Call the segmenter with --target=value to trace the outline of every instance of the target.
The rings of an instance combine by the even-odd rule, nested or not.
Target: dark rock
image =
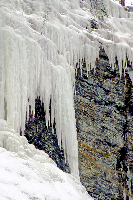
[[[131,111],[132,104],[129,105],[129,101],[131,98],[131,81],[129,78],[128,74],[126,74],[127,81],[127,85],[125,85],[125,79],[123,75],[121,79],[120,78],[118,69],[118,65],[114,70],[110,67],[107,56],[102,48],[99,57],[96,64],[96,70],[95,74],[91,71],[88,77],[86,76],[87,72],[84,64],[82,72],[82,77],[78,74],[76,78],[76,94],[74,98],[75,104],[75,109],[77,132],[78,136],[79,152],[79,170],[81,183],[85,186],[89,194],[95,198],[93,199],[107,199],[123,199],[123,190],[127,191],[126,192],[127,198],[131,195],[127,186],[128,174],[127,176],[128,166],[129,165],[131,169],[131,164],[126,163],[130,156],[130,163],[131,163],[132,157],[131,147],[129,147],[129,143],[127,140],[127,131],[130,132],[130,141],[133,141],[131,138],[133,134],[132,130],[132,126],[131,117],[130,118],[130,122],[127,118],[129,107]],[[122,177],[122,173],[125,174]]]
[[[44,104],[42,104],[40,99],[38,97],[35,101],[35,114],[34,118],[30,112],[29,122],[28,120],[26,123],[25,132],[25,136],[30,144],[34,144],[37,149],[44,150],[55,162],[59,168],[65,172],[70,173],[68,162],[66,161],[65,160],[63,149],[60,149],[58,143],[58,141],[56,133],[56,124],[53,125],[54,130],[52,133],[52,126],[50,122],[49,127],[46,126],[45,119]]]
[[[93,20],[91,20],[91,28],[94,29],[98,29],[98,27],[96,22],[93,18]]]

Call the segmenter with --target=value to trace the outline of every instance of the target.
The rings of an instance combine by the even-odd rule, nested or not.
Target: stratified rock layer
[[[123,193],[124,187],[126,196],[130,196],[131,192],[127,185],[128,178],[127,176],[128,166],[127,160],[130,156],[130,167],[131,169],[132,151],[132,143],[129,148],[129,143],[127,139],[130,137],[130,144],[133,133],[132,130],[132,116],[128,113],[129,107],[129,101],[131,97],[131,81],[128,74],[120,79],[118,70],[117,66],[114,71],[110,66],[105,52],[101,48],[99,60],[97,60],[97,65],[95,75],[92,71],[87,78],[86,68],[83,66],[83,73],[81,77],[80,70],[77,70],[76,82],[75,86],[76,94],[74,98],[75,102],[76,125],[77,129],[79,149],[79,170],[81,183],[85,186],[90,195],[99,200],[119,199],[123,199]],[[127,129],[129,132],[127,135]],[[126,175],[124,177],[122,173]],[[125,81],[127,82],[125,86]]]

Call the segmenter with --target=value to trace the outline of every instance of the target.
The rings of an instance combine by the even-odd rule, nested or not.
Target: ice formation
[[[52,122],[56,121],[56,127],[58,140],[60,147],[62,145],[68,160],[72,174],[78,175],[78,147],[75,123],[75,116],[73,104],[73,99],[75,79],[75,67],[82,69],[82,61],[85,60],[88,71],[95,67],[95,62],[99,55],[99,45],[103,46],[109,58],[111,66],[114,66],[116,55],[119,64],[120,74],[126,63],[127,59],[133,62],[133,44],[132,40],[133,34],[133,26],[132,13],[125,11],[123,7],[110,0],[99,1],[99,7],[95,7],[95,2],[88,0],[78,1],[80,0],[33,0],[1,0],[0,3],[0,88],[0,118],[8,121],[10,125],[14,130],[19,132],[21,126],[22,133],[25,127],[26,109],[28,118],[29,103],[34,113],[35,98],[39,95],[44,103],[46,112],[46,122],[49,123],[49,103],[51,98],[52,118]],[[97,29],[91,29],[91,23],[95,18],[97,25]]]
[[[28,144],[28,142],[24,136],[20,137],[20,135],[16,133],[8,127],[8,123],[4,120],[0,120],[0,160],[1,158],[0,167],[0,200],[8,200],[6,199],[15,200],[29,200],[33,199],[44,200],[88,200],[94,200],[87,193],[85,189],[78,180],[71,175],[64,172],[60,170],[49,156],[43,151],[37,150],[34,145]]]

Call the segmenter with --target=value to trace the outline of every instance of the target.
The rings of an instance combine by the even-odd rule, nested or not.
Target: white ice
[[[23,135],[22,137],[13,130],[9,129],[7,122],[4,120],[0,120],[0,200],[28,200],[32,199],[41,200],[94,200],[87,193],[85,189],[78,180],[73,177],[72,175],[62,172],[44,151],[37,150],[34,146],[28,143],[27,139]]]
[[[133,6],[133,1],[131,0],[125,0],[125,6]]]
[[[77,140],[75,116],[73,104],[73,99],[75,80],[75,68],[76,66],[82,69],[82,59],[86,60],[88,70],[95,67],[95,62],[99,55],[99,45],[103,46],[110,60],[109,61],[112,66],[115,64],[115,56],[117,56],[120,71],[120,75],[126,63],[126,56],[131,63],[133,59],[133,13],[126,12],[123,7],[111,0],[103,0],[103,4],[99,7],[95,7],[95,2],[88,0],[81,1],[77,0],[33,0],[1,0],[0,3],[0,119],[4,119],[8,121],[11,127],[17,132],[21,129],[23,133],[25,127],[26,111],[28,111],[30,104],[34,114],[35,106],[35,97],[40,96],[45,106],[47,125],[49,121],[49,103],[51,98],[52,110],[52,121],[56,120],[57,135],[60,147],[61,141],[70,166],[71,173],[78,177],[78,144]],[[91,29],[91,21],[95,19],[98,29]],[[100,9],[102,5],[104,12]]]

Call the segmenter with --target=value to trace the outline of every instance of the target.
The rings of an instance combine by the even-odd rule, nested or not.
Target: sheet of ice
[[[78,147],[75,122],[75,115],[73,105],[73,95],[75,79],[75,70],[76,66],[82,70],[82,60],[86,59],[87,69],[95,68],[95,62],[99,55],[99,45],[103,46],[110,60],[110,64],[114,65],[115,60],[115,56],[117,56],[120,72],[121,73],[126,61],[126,54],[130,61],[133,61],[133,13],[126,12],[123,7],[110,0],[103,0],[102,5],[94,2],[89,0],[80,1],[78,0],[48,0],[44,1],[40,0],[1,0],[0,3],[0,88],[0,118],[8,121],[11,127],[17,131],[24,130],[26,115],[26,110],[28,111],[30,104],[34,114],[35,98],[39,95],[45,106],[47,125],[49,122],[49,103],[51,98],[52,110],[52,121],[56,120],[57,135],[60,147],[62,142],[62,144],[70,166],[71,172],[78,176]],[[91,23],[95,18],[98,29],[91,29]]]
[[[78,180],[73,177],[72,175],[62,172],[44,151],[37,150],[33,145],[28,144],[27,140],[23,135],[22,137],[13,130],[9,129],[7,122],[3,120],[0,120],[0,180],[0,200],[8,200],[6,199],[14,200],[28,200],[32,199],[45,200],[89,200],[94,200],[87,193],[85,189]]]

